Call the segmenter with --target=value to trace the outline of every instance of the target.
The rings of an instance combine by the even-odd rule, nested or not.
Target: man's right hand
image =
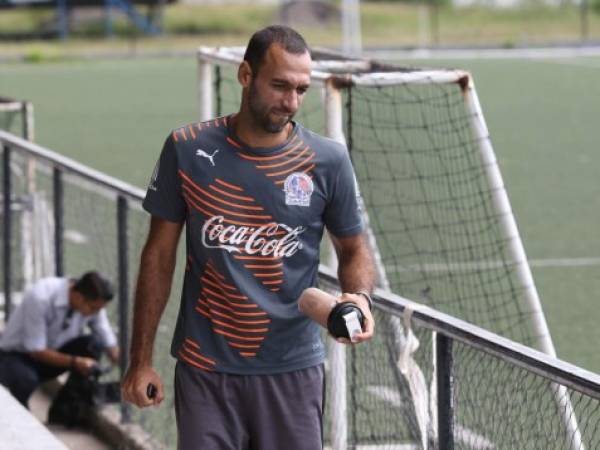
[[[150,366],[142,366],[140,367],[129,367],[121,383],[121,391],[123,400],[130,402],[141,408],[160,404],[164,397],[164,390],[162,380],[156,371]],[[155,385],[157,391],[154,398],[149,398],[147,392],[149,384]]]

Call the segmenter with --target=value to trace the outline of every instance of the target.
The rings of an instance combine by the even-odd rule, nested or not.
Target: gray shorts
[[[296,371],[272,375],[238,375],[198,370],[178,361],[175,372],[175,404],[178,433],[178,450],[322,450],[322,416],[324,405],[324,370],[322,365]]]

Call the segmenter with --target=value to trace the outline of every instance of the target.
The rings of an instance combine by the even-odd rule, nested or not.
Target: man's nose
[[[295,112],[298,108],[298,95],[296,91],[295,90],[291,90],[286,93],[286,95],[284,98],[284,104],[285,108],[292,112]]]

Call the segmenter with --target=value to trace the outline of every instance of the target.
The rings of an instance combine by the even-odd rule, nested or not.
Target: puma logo
[[[207,158],[210,162],[213,167],[215,166],[214,158],[215,156],[219,151],[218,149],[213,152],[212,154],[208,154],[208,153],[201,149],[197,149],[196,154],[196,156],[199,156]]]

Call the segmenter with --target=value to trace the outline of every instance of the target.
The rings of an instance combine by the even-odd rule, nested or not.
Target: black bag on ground
[[[90,426],[90,416],[93,405],[93,395],[95,380],[91,377],[85,377],[76,373],[71,373],[63,387],[59,391],[52,402],[48,414],[48,423],[63,425],[69,427],[81,427],[86,428]]]
[[[65,384],[59,391],[52,402],[48,414],[48,423],[63,425],[69,427],[78,427],[87,428],[91,426],[90,419],[93,408],[109,403],[120,403],[120,386],[118,382],[101,383],[98,379],[101,375],[110,371],[110,367],[106,368],[96,366],[89,377],[85,377],[77,373],[71,373]]]

